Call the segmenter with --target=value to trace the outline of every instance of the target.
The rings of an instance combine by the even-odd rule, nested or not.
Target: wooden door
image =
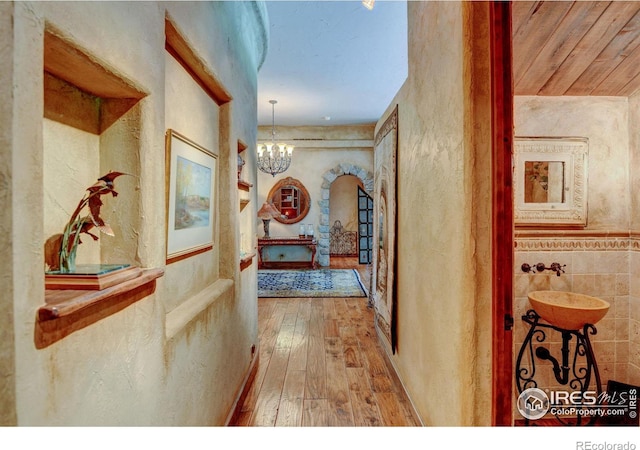
[[[358,187],[358,248],[359,264],[368,264],[372,262],[373,236],[373,199],[369,194],[360,187]]]

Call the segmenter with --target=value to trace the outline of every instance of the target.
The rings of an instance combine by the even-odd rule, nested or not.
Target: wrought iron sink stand
[[[517,358],[515,370],[516,382],[519,393],[529,388],[537,388],[538,384],[535,379],[536,371],[536,362],[534,355],[541,360],[550,361],[553,366],[553,372],[558,383],[581,393],[580,399],[588,390],[593,376],[595,379],[595,387],[590,390],[597,392],[597,398],[601,398],[602,391],[600,377],[589,335],[596,335],[597,331],[594,325],[586,324],[582,330],[570,330],[562,329],[546,323],[540,323],[540,316],[533,310],[529,310],[521,319],[531,326],[521,347]],[[534,353],[534,343],[543,344],[547,337],[545,329],[550,329],[561,333],[562,337],[561,361],[552,356],[548,349],[541,346],[537,346]],[[575,423],[571,423],[555,414],[556,419],[563,425],[593,425],[598,417],[577,414]],[[572,404],[571,407],[586,409],[588,405]],[[576,342],[572,352],[570,342],[575,337]],[[525,424],[529,425],[530,420],[525,418]],[[522,364],[525,357],[528,366]]]

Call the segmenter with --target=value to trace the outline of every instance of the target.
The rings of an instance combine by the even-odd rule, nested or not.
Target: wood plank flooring
[[[344,427],[373,426],[419,426],[410,404],[377,339],[373,319],[373,310],[367,307],[367,298],[291,298],[285,299],[259,298],[257,303],[260,341],[258,370],[234,426],[287,426],[291,427],[330,426]],[[337,260],[334,264],[332,259],[332,267],[345,267],[349,262]]]

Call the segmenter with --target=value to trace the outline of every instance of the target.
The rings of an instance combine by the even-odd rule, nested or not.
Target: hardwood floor
[[[371,426],[419,426],[411,406],[377,339],[373,319],[373,310],[367,306],[367,298],[291,298],[285,299],[261,298],[257,300],[260,343],[259,363],[256,375],[243,403],[238,419],[232,426],[340,426],[344,427]],[[351,259],[333,258],[331,267],[355,267]],[[357,266],[364,281],[368,279],[365,266]]]

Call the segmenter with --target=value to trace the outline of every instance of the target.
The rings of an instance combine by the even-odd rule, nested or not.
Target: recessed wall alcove
[[[43,58],[43,89],[44,107],[42,124],[43,142],[43,244],[49,237],[62,232],[71,215],[89,187],[109,171],[118,171],[129,175],[116,178],[113,185],[119,196],[105,196],[100,214],[113,230],[114,237],[97,232],[98,241],[85,236],[77,250],[77,263],[125,263],[141,267],[137,253],[138,235],[141,226],[139,176],[141,169],[139,136],[142,123],[138,102],[147,95],[144,90],[115,70],[102,63],[51,27],[47,27],[44,35]],[[37,348],[42,348],[85,326],[89,325],[150,294],[155,290],[155,279],[163,273],[162,269],[142,270],[142,275],[134,280],[100,291],[91,292],[82,290],[45,291],[45,305],[39,309],[35,339]]]
[[[120,177],[116,182],[116,190],[122,195],[106,200],[103,212],[108,218],[116,236],[110,237],[102,235],[98,241],[84,239],[78,250],[78,262],[98,263],[103,262],[135,262],[136,235],[133,231],[139,223],[139,196],[137,177],[140,173],[139,146],[140,115],[136,105],[147,94],[124,76],[102,64],[88,52],[78,47],[53,29],[47,28],[44,37],[43,77],[44,85],[43,151],[44,161],[44,239],[61,231],[87,188],[99,177],[112,170],[124,172],[133,176]]]
[[[353,175],[357,177],[362,181],[365,191],[371,195],[373,194],[373,190],[374,182],[372,173],[361,167],[352,164],[342,163],[324,173],[322,177],[321,198],[318,202],[320,209],[320,220],[318,244],[318,264],[321,266],[330,266],[330,230],[331,226],[330,221],[330,191],[331,185],[338,177],[346,175]]]

